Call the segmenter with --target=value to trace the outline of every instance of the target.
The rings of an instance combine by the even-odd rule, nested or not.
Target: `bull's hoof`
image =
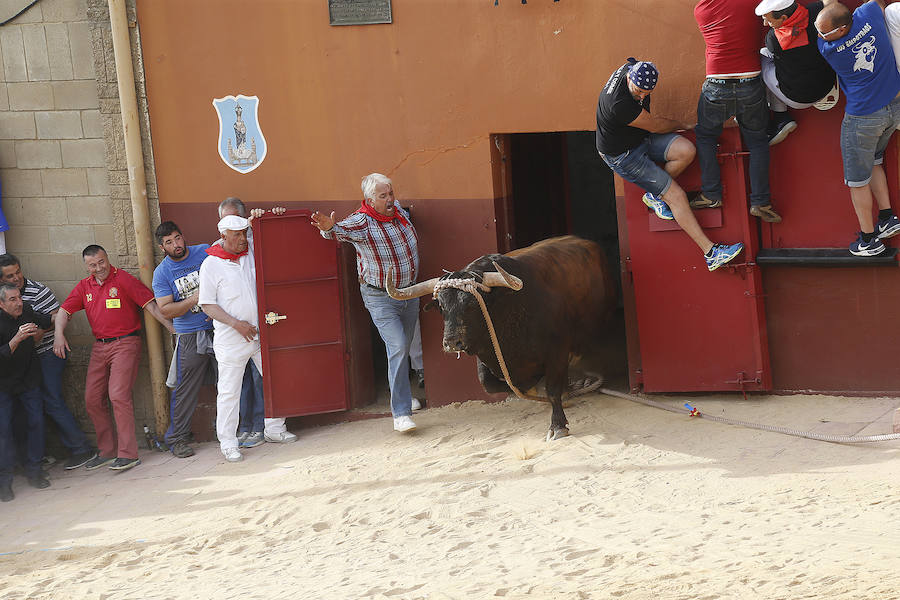
[[[564,427],[558,428],[551,427],[548,431],[546,438],[547,442],[553,441],[567,436],[569,435],[569,429]]]

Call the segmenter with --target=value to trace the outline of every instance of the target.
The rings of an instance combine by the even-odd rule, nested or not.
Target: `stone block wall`
[[[20,258],[25,276],[48,284],[61,302],[85,273],[80,253],[87,244],[101,244],[108,252],[112,263],[136,275],[137,259],[107,0],[40,0],[19,16],[0,27],[0,177],[3,209],[11,228],[6,234],[7,250]],[[84,377],[93,339],[83,311],[76,316],[66,331],[73,349],[64,379],[66,400],[87,431],[93,428],[83,408]],[[128,7],[148,185],[153,226],[159,222],[147,108],[133,0]],[[136,426],[154,422],[146,353],[134,389]],[[25,0],[0,0],[0,20],[5,20],[31,2]]]

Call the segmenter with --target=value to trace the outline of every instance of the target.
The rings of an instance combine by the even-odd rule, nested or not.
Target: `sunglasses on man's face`
[[[837,32],[845,26],[841,25],[832,30],[828,32],[824,33],[817,29],[818,34],[821,38],[825,39],[826,37],[831,35]]]

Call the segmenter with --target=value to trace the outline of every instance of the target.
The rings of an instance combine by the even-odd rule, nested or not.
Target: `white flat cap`
[[[222,218],[218,223],[218,229],[221,234],[228,230],[233,230],[237,231],[247,229],[249,226],[249,221],[246,219],[236,215],[229,215]]]
[[[755,10],[755,15],[762,16],[768,13],[779,10],[783,10],[794,4],[795,0],[762,0],[757,6]]]

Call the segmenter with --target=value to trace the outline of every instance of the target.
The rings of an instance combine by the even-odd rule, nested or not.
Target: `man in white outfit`
[[[222,241],[221,245],[211,246],[206,252],[211,256],[203,262],[200,271],[199,303],[206,314],[214,320],[214,348],[219,368],[216,427],[222,453],[229,462],[242,461],[237,434],[241,386],[247,361],[252,359],[257,369],[262,373],[261,355],[259,339],[255,264],[247,241],[248,220],[235,215],[229,215],[219,220],[218,227]],[[296,436],[286,431],[283,419],[265,419],[266,438],[273,437],[285,442],[296,440]]]

